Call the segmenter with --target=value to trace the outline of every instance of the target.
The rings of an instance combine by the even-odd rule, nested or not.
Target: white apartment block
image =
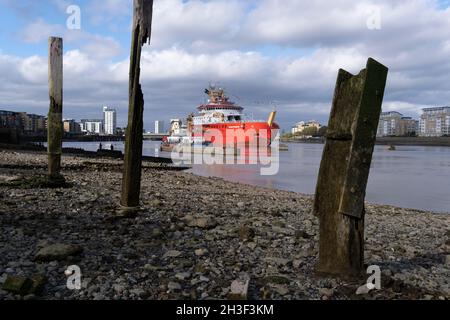
[[[321,125],[318,121],[312,120],[307,122],[303,121],[299,122],[292,128],[292,134],[301,133],[306,129],[309,128],[316,128],[318,131],[321,127]]]
[[[155,121],[155,134],[161,134],[165,133],[164,130],[164,121]]]
[[[450,107],[438,107],[434,108],[425,108],[419,122],[419,132],[420,136],[429,137],[438,137],[446,135],[450,135]]]
[[[103,122],[102,120],[94,119],[82,119],[81,122],[80,127],[81,125],[81,131],[86,133],[93,134],[102,134],[103,132]]]
[[[115,109],[112,109],[106,106],[103,109],[104,121],[103,119],[104,125],[104,133],[107,135],[115,135],[117,131],[117,113]]]

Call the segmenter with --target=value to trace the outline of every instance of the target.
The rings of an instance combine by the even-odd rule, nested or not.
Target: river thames
[[[376,146],[372,163],[367,190],[366,201],[377,204],[382,204],[438,212],[450,213],[450,148],[446,147],[411,146],[398,146],[395,151],[389,151],[386,146]],[[213,176],[236,182],[309,194],[314,194],[323,148],[322,144],[302,144],[290,143],[288,151],[280,151],[279,170],[277,174],[272,176],[261,176],[259,165],[194,165],[190,171],[195,174],[203,176]],[[145,141],[143,151],[144,155],[152,156],[157,155],[164,157],[170,157],[170,153],[157,152],[160,142]],[[66,142],[63,147],[82,148],[89,151],[97,151],[100,142]],[[123,150],[123,142],[103,142],[103,147],[108,149],[112,143],[116,150]]]

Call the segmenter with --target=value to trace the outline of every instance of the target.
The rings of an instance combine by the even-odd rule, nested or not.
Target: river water
[[[372,163],[367,190],[366,200],[371,203],[392,205],[409,208],[440,212],[450,213],[450,147],[400,146],[394,151],[389,151],[386,146],[376,146]],[[279,167],[278,173],[273,176],[261,176],[259,165],[194,165],[190,172],[203,176],[215,176],[236,182],[309,194],[314,194],[323,147],[321,144],[297,144],[293,143],[288,145],[290,150],[280,152]],[[145,141],[143,151],[144,155],[170,157],[168,153],[157,152],[159,142]],[[91,151],[96,151],[99,146],[99,142],[64,142],[64,147],[82,148]],[[112,142],[116,150],[123,150],[123,142]],[[111,143],[103,142],[103,148],[109,148]]]

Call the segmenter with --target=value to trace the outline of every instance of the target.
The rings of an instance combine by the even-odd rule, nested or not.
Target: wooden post
[[[54,37],[49,37],[49,57],[48,66],[49,88],[49,93],[50,103],[48,117],[48,169],[50,178],[60,178],[63,126],[62,118],[63,98],[63,39]]]
[[[139,203],[141,176],[142,146],[143,140],[143,118],[144,102],[143,95],[139,81],[140,77],[140,70],[141,50],[143,45],[150,40],[153,5],[153,0],[134,0],[134,8],[132,38],[132,42],[130,58],[129,85],[129,105],[128,124],[126,132],[124,170],[123,175],[121,205],[124,207],[138,207]]]
[[[319,173],[314,205],[314,214],[319,217],[320,224],[319,259],[316,270],[320,274],[339,276],[345,278],[355,278],[361,275],[363,270],[364,250],[364,203],[366,187],[370,169],[387,76],[388,69],[369,57],[366,68],[355,76],[343,70],[339,70],[323,155]]]

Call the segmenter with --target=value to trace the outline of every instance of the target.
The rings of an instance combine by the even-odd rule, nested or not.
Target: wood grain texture
[[[143,127],[144,98],[140,83],[140,66],[142,46],[150,39],[151,31],[153,0],[134,0],[134,11],[133,20],[132,41],[130,59],[129,86],[129,103],[128,124],[126,132],[125,146],[124,167],[122,186],[121,205],[125,207],[138,207],[140,195],[142,159]]]
[[[48,145],[48,162],[49,160],[48,170],[50,177],[56,177],[60,175],[62,147],[63,129],[62,115],[63,111],[63,38],[49,37],[49,43],[48,79],[49,85],[49,98],[50,102],[47,125]]]
[[[313,210],[320,222],[319,261],[317,267],[317,271],[322,274],[331,274],[346,277],[358,276],[363,270],[364,248],[364,202],[367,183],[386,81],[388,69],[374,60],[370,58],[367,63],[367,67],[355,76],[343,70],[339,71],[329,123],[329,128],[320,167]]]

